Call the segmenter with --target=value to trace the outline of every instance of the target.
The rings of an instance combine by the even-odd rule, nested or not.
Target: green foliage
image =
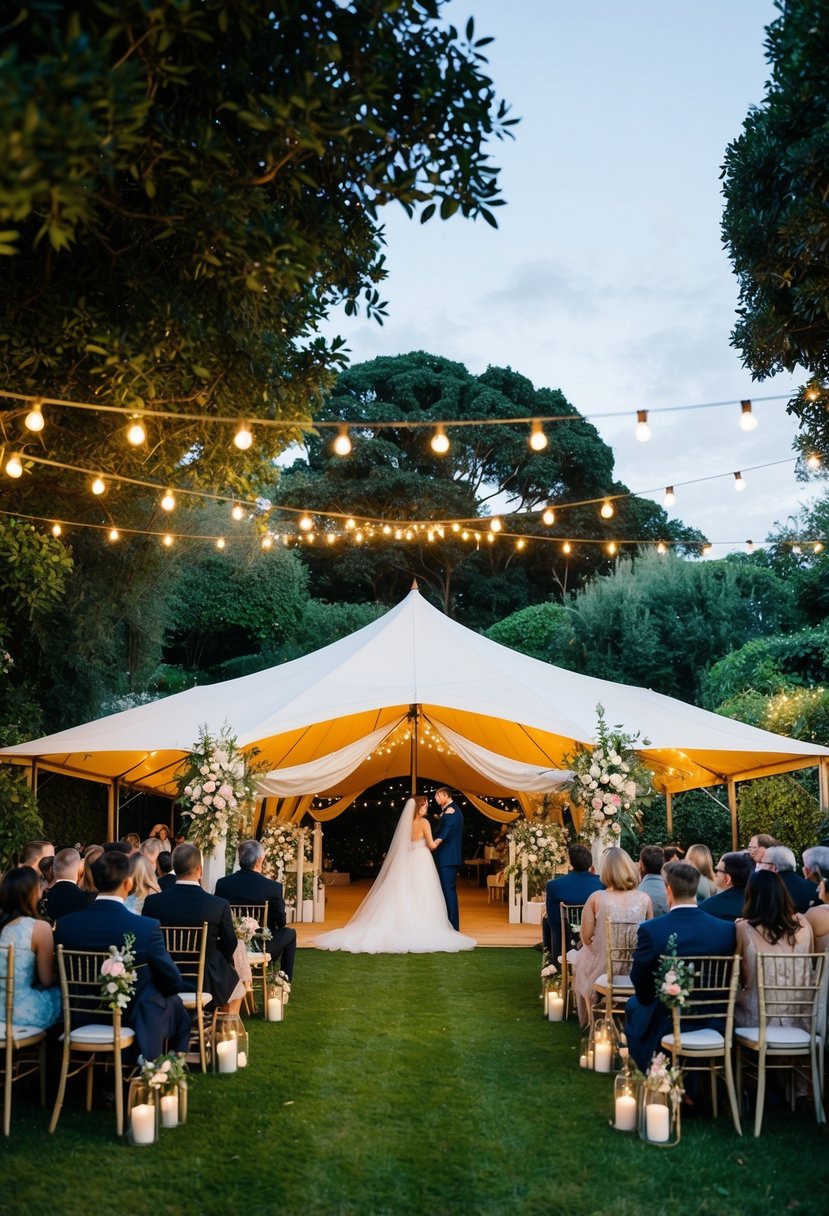
[[[771,695],[795,688],[829,681],[829,627],[822,626],[789,634],[754,639],[718,660],[706,674],[702,683],[701,697],[704,707],[715,709],[726,701],[750,690],[765,695]]]
[[[54,842],[57,849],[80,843],[87,845],[91,843],[101,843],[106,839],[107,827],[107,787],[102,784],[51,773],[41,773],[38,782],[38,807],[42,816],[44,837]]]
[[[72,572],[73,564],[71,555],[66,546],[57,539],[43,534],[32,525],[10,517],[0,518],[0,601],[3,605],[3,620],[7,621],[16,617],[23,617],[30,621],[49,612],[61,600],[68,575]]]
[[[725,801],[727,795],[725,787],[714,787],[711,791],[697,790],[675,794],[673,799],[672,832],[669,837],[667,830],[665,796],[657,796],[644,818],[643,832],[637,848],[647,844],[663,845],[676,842],[686,849],[696,843],[707,844],[715,857],[731,849],[731,821],[730,812]]]
[[[536,658],[550,662],[551,655],[563,653],[572,642],[573,630],[571,610],[560,605],[549,602],[523,608],[491,626],[485,633],[489,639]]]
[[[796,780],[788,776],[775,776],[749,782],[739,787],[738,818],[741,842],[746,842],[756,833],[768,833],[793,850],[797,858],[808,847],[819,841],[822,818],[818,801]]]
[[[294,626],[286,642],[279,650],[279,658],[283,660],[293,659],[345,637],[369,624],[384,614],[385,609],[378,605],[365,603],[329,603],[312,599],[305,602],[299,619]]]
[[[0,872],[4,871],[17,861],[17,855],[21,846],[28,841],[42,837],[43,827],[35,799],[26,782],[23,770],[16,766],[0,765]]]
[[[768,27],[766,49],[772,72],[763,104],[750,110],[741,134],[727,149],[724,170],[724,239],[740,285],[739,320],[731,339],[748,367],[759,380],[782,370],[793,371],[800,365],[819,379],[829,374],[829,278],[825,251],[829,240],[829,218],[826,207],[826,167],[829,156],[829,27],[825,0],[786,0],[781,16]],[[825,451],[828,431],[824,400],[810,400],[802,391],[790,405],[812,445]]]

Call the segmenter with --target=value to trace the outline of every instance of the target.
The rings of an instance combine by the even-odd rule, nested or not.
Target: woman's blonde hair
[[[147,858],[139,852],[135,852],[129,856],[130,866],[130,871],[135,881],[133,895],[140,900],[150,894],[158,893],[160,889],[153,867]]]
[[[424,805],[428,807],[428,797],[422,795],[414,796],[415,808],[416,815]]]
[[[688,850],[684,860],[688,863],[692,864],[701,874],[712,882],[715,881],[712,853],[707,845],[703,844],[694,844]]]
[[[81,890],[89,892],[97,892],[92,873],[92,865],[103,854],[104,850],[102,846],[98,844],[94,844],[87,847],[84,851],[84,870],[82,878],[79,884]]]
[[[600,877],[606,888],[621,891],[634,890],[639,884],[639,874],[632,860],[626,851],[619,847],[613,846],[607,849],[601,864]]]

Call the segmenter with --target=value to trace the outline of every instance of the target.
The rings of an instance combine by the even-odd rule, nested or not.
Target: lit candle
[[[283,1020],[283,1003],[279,997],[268,997],[267,1006],[267,1021],[276,1022]]]
[[[564,1006],[564,1001],[562,997],[550,994],[547,1002],[548,1020],[555,1022],[559,1022],[563,1020]]]
[[[154,1106],[150,1104],[138,1104],[131,1109],[131,1130],[134,1143],[140,1145],[148,1145],[153,1143],[155,1139],[155,1113]]]
[[[579,1060],[579,1064],[581,1068],[587,1068],[587,1058],[586,1054],[582,1054]]]
[[[162,1096],[160,1101],[161,1119],[162,1127],[169,1128],[175,1128],[178,1124],[178,1093],[175,1092]]]
[[[594,1054],[592,1050],[588,1050],[586,1058],[586,1067],[589,1069],[593,1069],[594,1065]]]
[[[659,1103],[649,1103],[646,1108],[646,1133],[649,1140],[656,1142],[668,1142],[670,1131],[670,1114],[667,1106]]]
[[[245,1051],[239,1051],[237,1057],[237,1063],[239,1068],[244,1068],[247,1064],[247,1055]]]
[[[609,1073],[611,1070],[612,1054],[612,1044],[608,1042],[598,1041],[595,1045],[595,1070],[602,1073]]]
[[[231,1039],[218,1042],[217,1046],[218,1072],[226,1074],[234,1073],[237,1069],[238,1064],[237,1055],[237,1041],[235,1037]]]
[[[637,1105],[636,1100],[633,1096],[622,1094],[615,1100],[615,1129],[629,1131],[635,1129],[637,1118]]]

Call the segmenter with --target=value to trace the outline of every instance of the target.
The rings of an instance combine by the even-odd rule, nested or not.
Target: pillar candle
[[[670,1134],[670,1115],[668,1107],[662,1104],[651,1103],[646,1106],[646,1133],[649,1140],[656,1142],[667,1142]]]
[[[141,1145],[148,1145],[153,1143],[155,1139],[155,1111],[152,1104],[140,1104],[133,1107],[130,1114],[132,1137],[135,1143]]]
[[[268,997],[267,1004],[267,1021],[276,1022],[283,1020],[283,1003],[279,997]]]
[[[554,1022],[559,1022],[563,1020],[564,1002],[562,997],[550,994],[547,1001],[548,1019]]]
[[[218,1042],[217,1047],[218,1071],[225,1074],[234,1073],[237,1069],[238,1062],[237,1057],[237,1040],[235,1038]]]
[[[598,1041],[595,1045],[595,1070],[602,1073],[609,1073],[611,1070],[612,1057],[613,1051],[611,1043]]]
[[[176,1127],[178,1124],[178,1093],[175,1092],[162,1096],[160,1101],[161,1121],[162,1126],[166,1128]]]
[[[637,1102],[633,1096],[622,1094],[615,1100],[615,1129],[629,1131],[635,1129],[637,1120]]]

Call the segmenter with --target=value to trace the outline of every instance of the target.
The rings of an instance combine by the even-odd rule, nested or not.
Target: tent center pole
[[[417,760],[419,707],[416,703],[410,706],[409,715],[412,723],[410,757],[410,791],[412,798],[417,794]]]

